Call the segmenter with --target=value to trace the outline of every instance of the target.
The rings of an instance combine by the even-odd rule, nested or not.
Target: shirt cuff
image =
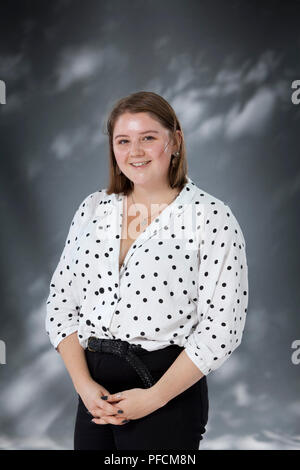
[[[66,337],[75,332],[78,331],[78,324],[76,325],[70,326],[66,328],[62,329],[63,330],[59,334],[54,337],[49,336],[50,341],[57,352],[59,353],[59,350],[58,352],[57,348],[60,342],[66,338]]]
[[[211,370],[209,366],[207,366],[203,359],[199,356],[196,356],[195,353],[194,349],[189,345],[185,345],[187,346],[184,346],[185,351],[188,356],[199,370],[205,375],[208,375]]]

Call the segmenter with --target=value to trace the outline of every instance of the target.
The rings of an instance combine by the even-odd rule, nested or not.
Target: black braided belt
[[[139,351],[143,349],[140,345],[130,344],[129,342],[118,339],[102,339],[94,337],[90,337],[88,340],[88,350],[93,352],[97,352],[110,353],[120,357],[126,360],[134,369],[141,379],[146,389],[154,385],[154,380],[150,372],[145,364],[141,360],[133,351]]]

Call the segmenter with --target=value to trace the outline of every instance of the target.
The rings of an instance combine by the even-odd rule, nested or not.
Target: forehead
[[[163,132],[167,130],[161,125],[161,123],[149,114],[145,112],[136,113],[132,113],[126,112],[119,116],[116,121],[114,128],[114,134],[121,131],[125,132],[133,132],[131,133],[146,131],[151,130],[155,130],[159,132]]]

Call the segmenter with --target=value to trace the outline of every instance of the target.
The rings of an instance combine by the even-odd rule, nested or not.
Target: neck
[[[172,188],[168,185],[162,186],[157,187],[153,185],[150,190],[141,185],[137,185],[135,184],[132,192],[133,198],[135,203],[139,203],[147,206],[151,206],[151,204],[162,204],[166,203],[169,204],[171,200],[175,199],[175,197],[179,194],[180,190],[177,188]]]

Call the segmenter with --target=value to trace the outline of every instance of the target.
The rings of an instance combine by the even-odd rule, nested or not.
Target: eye
[[[118,141],[119,142],[117,143],[122,145],[122,142],[128,142],[128,140],[126,139],[122,139]],[[154,137],[149,135],[147,136],[145,136],[144,139],[149,138],[153,140],[154,140]]]

